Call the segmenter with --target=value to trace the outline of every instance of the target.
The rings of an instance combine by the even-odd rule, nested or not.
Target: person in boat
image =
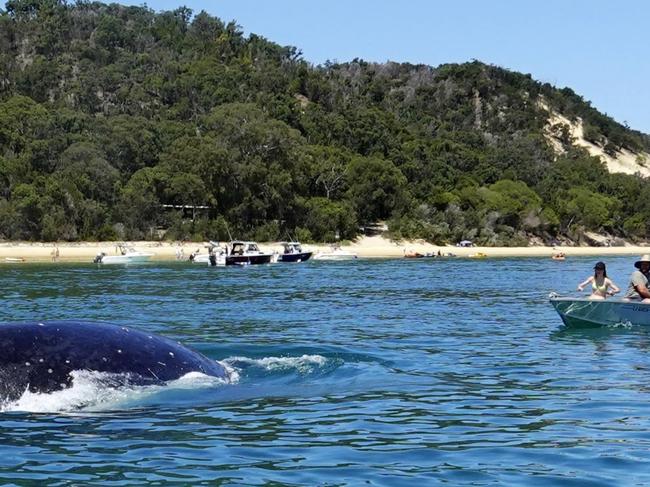
[[[587,285],[591,284],[591,294],[588,299],[605,299],[608,295],[612,296],[621,291],[612,280],[607,277],[606,266],[604,262],[597,262],[594,268],[594,274],[578,285],[578,291],[582,291]]]
[[[648,288],[648,275],[650,271],[650,254],[645,254],[633,265],[638,269],[634,271],[630,277],[630,282],[628,288],[624,297],[628,299],[633,299],[642,300],[642,302],[650,302],[650,291]]]

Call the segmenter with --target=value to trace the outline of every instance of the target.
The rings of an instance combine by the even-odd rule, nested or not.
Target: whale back
[[[32,392],[49,392],[69,387],[72,380],[71,372],[81,370],[117,374],[127,383],[140,385],[161,383],[177,379],[190,372],[200,372],[214,377],[227,378],[228,374],[223,365],[169,339],[153,334],[111,324],[73,321],[54,321],[47,322],[9,323],[0,325],[0,399],[17,398],[28,388]]]

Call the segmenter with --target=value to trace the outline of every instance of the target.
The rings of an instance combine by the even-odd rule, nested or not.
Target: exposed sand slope
[[[547,126],[547,137],[552,144],[558,154],[563,152],[562,146],[558,140],[551,135],[550,127],[559,123],[564,124],[569,127],[570,135],[575,139],[574,144],[586,149],[590,155],[600,157],[606,165],[609,171],[613,173],[617,172],[621,173],[632,174],[639,173],[644,176],[650,176],[650,154],[644,152],[637,154],[625,149],[617,153],[616,157],[613,157],[604,152],[603,148],[589,141],[584,138],[584,128],[583,121],[579,118],[575,121],[570,120],[564,116],[550,109],[547,105],[540,103],[541,107],[550,112],[550,115]],[[646,161],[647,166],[640,164],[639,161]]]

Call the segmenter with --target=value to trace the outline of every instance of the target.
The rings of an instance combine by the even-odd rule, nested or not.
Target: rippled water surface
[[[240,380],[227,385],[196,379],[156,388],[107,392],[88,383],[56,394],[28,396],[0,413],[0,480],[19,485],[93,484],[118,485],[178,483],[200,485],[647,485],[650,481],[650,334],[641,328],[566,330],[546,299],[550,291],[569,293],[590,274],[595,259],[572,259],[560,263],[547,259],[433,260],[361,260],[353,262],[313,262],[242,268],[214,268],[178,263],[98,268],[92,265],[5,265],[0,267],[1,321],[87,319],[113,322],[171,337],[235,368]],[[634,257],[608,258],[608,273],[622,288],[626,283]]]

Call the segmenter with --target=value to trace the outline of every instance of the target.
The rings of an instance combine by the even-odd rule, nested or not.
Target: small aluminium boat
[[[312,256],[312,252],[303,250],[300,242],[293,241],[291,242],[282,242],[283,248],[283,253],[279,254],[278,259],[279,262],[303,262],[309,260]]]
[[[560,316],[565,325],[570,327],[638,325],[643,326],[650,326],[650,304],[622,298],[616,298],[601,300],[595,300],[584,298],[559,297],[551,295],[550,302]]]

